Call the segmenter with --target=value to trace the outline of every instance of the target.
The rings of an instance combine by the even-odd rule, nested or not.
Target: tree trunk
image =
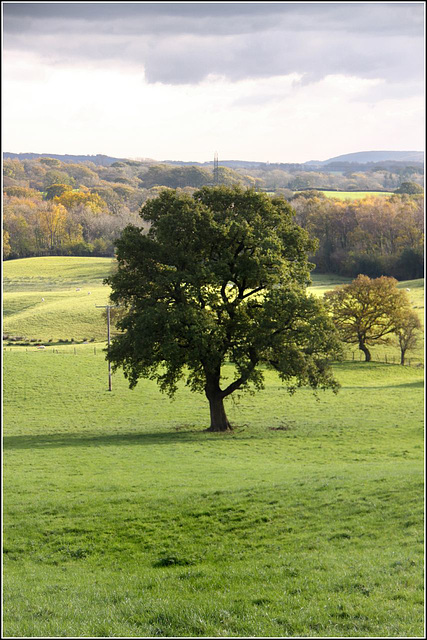
[[[405,349],[404,351],[401,347],[401,359],[400,363],[403,367],[405,363]]]
[[[209,401],[210,409],[210,426],[207,431],[221,432],[225,431],[232,430],[231,424],[229,422],[226,415],[223,400],[223,395],[218,385],[216,389],[212,389],[212,385],[206,385],[206,395]]]
[[[361,340],[359,343],[359,348],[365,355],[365,362],[370,362],[371,360],[371,354],[369,350],[366,346]]]

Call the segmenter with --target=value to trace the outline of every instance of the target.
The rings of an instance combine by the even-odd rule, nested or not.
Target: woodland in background
[[[49,255],[81,255],[108,256],[114,254],[114,243],[123,228],[130,223],[143,227],[139,212],[143,203],[156,196],[166,187],[190,193],[203,186],[216,183],[265,190],[285,197],[295,210],[297,222],[319,240],[319,247],[312,259],[318,271],[354,277],[361,273],[374,277],[385,275],[403,279],[423,277],[424,203],[422,191],[423,173],[421,165],[407,166],[396,163],[362,165],[363,171],[350,164],[318,171],[297,165],[276,165],[236,169],[220,166],[214,180],[213,168],[129,160],[113,162],[109,167],[90,162],[78,163],[66,162],[50,157],[34,159],[4,159],[3,257],[7,259]],[[346,201],[327,197],[316,189],[375,191],[410,191],[386,196],[369,195],[362,200]],[[407,189],[402,186],[408,183],[413,186]]]

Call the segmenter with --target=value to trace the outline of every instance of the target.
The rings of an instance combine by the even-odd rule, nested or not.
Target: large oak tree
[[[339,354],[339,345],[333,325],[321,302],[307,293],[310,266],[306,256],[315,250],[315,243],[293,220],[293,211],[285,200],[250,190],[222,187],[203,187],[191,196],[166,190],[143,206],[140,217],[151,226],[148,233],[132,225],[125,229],[117,243],[117,272],[105,281],[112,286],[111,300],[125,309],[118,326],[122,333],[113,339],[108,355],[115,369],[122,366],[132,388],[141,376],[157,380],[161,389],[173,395],[180,379],[185,378],[191,390],[205,392],[210,406],[210,430],[223,431],[231,428],[224,409],[224,399],[237,390],[263,388],[262,366],[273,367],[290,391],[305,384],[313,388],[337,388],[328,363]],[[234,364],[232,379],[224,379],[223,365],[228,361]]]

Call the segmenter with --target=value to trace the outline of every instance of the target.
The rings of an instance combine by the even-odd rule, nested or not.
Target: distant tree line
[[[372,277],[384,275],[407,279],[423,276],[423,204],[420,168],[396,166],[396,169],[383,169],[375,165],[367,173],[301,171],[301,165],[264,165],[262,169],[244,167],[237,170],[219,166],[218,179],[219,184],[268,191],[285,196],[296,212],[296,221],[318,239],[319,247],[312,259],[320,271],[352,276],[364,273]],[[127,224],[142,225],[138,214],[143,204],[157,195],[166,187],[191,195],[195,190],[215,183],[213,168],[126,160],[113,162],[109,167],[89,162],[82,163],[66,162],[50,157],[21,160],[5,158],[4,163],[3,258],[19,258],[37,255],[113,255],[115,238]],[[391,189],[397,195],[376,197],[371,196],[359,201],[342,201],[325,197],[321,192],[310,188],[318,184],[333,189]]]
[[[291,204],[296,212],[296,222],[318,239],[319,245],[316,253],[312,258],[318,271],[354,277],[361,273],[373,278],[385,275],[401,279],[411,279],[423,277],[424,217],[424,203],[422,195],[368,196],[360,200],[348,201],[325,197],[321,192],[312,191],[296,194],[291,199]]]

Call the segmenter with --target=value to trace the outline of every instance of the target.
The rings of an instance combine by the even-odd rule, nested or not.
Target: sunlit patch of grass
[[[96,305],[107,305],[110,289],[102,284],[103,279],[108,276],[112,268],[113,260],[106,258],[57,257],[45,257],[10,261],[4,262],[4,318],[3,333],[12,336],[22,336],[27,340],[34,339],[44,341],[72,340],[81,341],[86,338],[104,341],[106,334],[106,324],[101,309],[95,309]]]
[[[47,291],[92,284],[101,284],[103,278],[107,277],[111,271],[114,261],[110,258],[63,256],[55,257],[37,257],[5,261],[3,265],[3,273],[4,291]]]
[[[389,196],[393,195],[393,192],[375,191],[366,191],[354,192],[350,191],[346,192],[322,190],[322,193],[326,196],[330,198],[336,198],[342,200],[357,200],[372,196],[377,197],[382,197]]]

